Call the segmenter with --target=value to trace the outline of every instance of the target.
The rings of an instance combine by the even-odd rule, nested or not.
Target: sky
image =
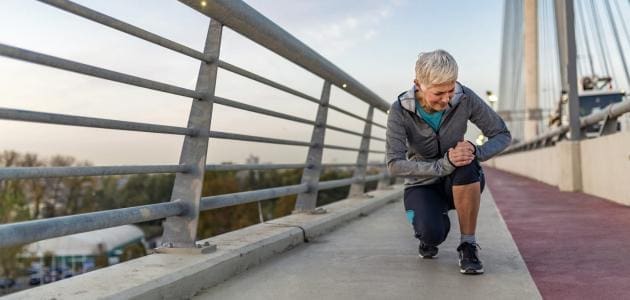
[[[486,90],[498,91],[503,0],[374,0],[358,1],[252,0],[245,2],[326,58],[388,102],[392,102],[398,94],[411,87],[414,74],[413,68],[419,52],[441,48],[450,52],[459,63],[459,80],[484,97]],[[0,43],[18,47],[187,88],[194,89],[200,63],[196,60],[36,1],[2,0],[0,4]],[[186,127],[191,99],[0,57],[0,107]],[[46,159],[57,154],[68,155],[100,165],[178,164],[183,137],[178,136],[8,121],[0,121],[0,149],[35,153]],[[202,51],[209,19],[177,1],[168,0],[82,0],[78,3],[195,49]],[[224,27],[220,59],[315,97],[319,98],[323,83],[322,79],[236,33]],[[317,109],[315,104],[220,69],[215,95],[313,120]],[[211,126],[213,130],[301,141],[310,141],[311,126],[221,106],[215,104]],[[276,145],[212,139],[209,144],[207,163],[233,162],[242,164],[250,154],[258,156],[261,162],[288,163],[304,163],[307,151],[305,147]],[[360,115],[367,114],[368,105],[334,86],[331,96],[331,103]],[[360,137],[327,130],[325,143],[352,147],[359,147]],[[331,110],[328,116],[330,124],[361,132],[363,123]],[[323,162],[355,162],[357,153],[341,150],[325,150]],[[386,114],[378,110],[374,116],[377,123],[385,124]],[[371,149],[384,150],[384,142],[372,141]],[[373,136],[384,137],[384,129],[373,127]],[[382,154],[370,154],[369,160],[382,161]]]

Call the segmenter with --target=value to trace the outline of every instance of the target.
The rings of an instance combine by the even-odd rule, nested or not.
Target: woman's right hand
[[[456,147],[448,149],[448,157],[450,161],[454,166],[458,167],[465,166],[471,163],[475,159],[475,155],[473,153],[474,149],[471,148],[468,142],[464,141],[457,143]]]

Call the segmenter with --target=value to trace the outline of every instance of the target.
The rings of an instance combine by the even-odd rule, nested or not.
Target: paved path
[[[219,285],[199,293],[197,299],[385,299],[539,299],[540,295],[502,219],[499,215],[491,195],[487,190],[483,195],[478,237],[482,247],[481,256],[485,264],[486,274],[479,276],[466,276],[459,273],[455,250],[459,237],[458,226],[455,220],[455,212],[451,210],[452,230],[448,240],[440,247],[440,258],[432,260],[421,260],[417,254],[417,242],[412,235],[412,230],[405,218],[401,201],[389,204],[368,216],[354,221],[316,240],[280,255]]]
[[[540,182],[493,169],[485,168],[488,182],[501,212],[543,297],[547,299],[630,299],[630,207],[624,206],[596,197],[581,193],[560,192],[557,188]]]

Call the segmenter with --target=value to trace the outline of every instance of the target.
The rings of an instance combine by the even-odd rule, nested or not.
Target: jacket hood
[[[405,109],[414,113],[416,112],[416,102],[417,104],[415,97],[416,87],[417,86],[413,85],[410,90],[407,91],[400,95],[398,98],[402,107]],[[465,94],[463,86],[458,82],[456,82],[454,96],[449,103],[448,107],[445,111],[446,115],[453,107],[457,106],[462,99]]]

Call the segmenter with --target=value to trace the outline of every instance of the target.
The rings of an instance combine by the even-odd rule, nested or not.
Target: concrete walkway
[[[384,299],[388,298],[407,299],[539,299],[540,295],[529,273],[503,220],[498,212],[491,194],[486,190],[483,195],[478,230],[478,239],[482,247],[481,258],[484,262],[486,273],[480,276],[466,276],[459,273],[456,250],[459,234],[455,211],[451,211],[452,229],[448,240],[440,246],[440,258],[432,260],[421,260],[417,254],[417,241],[413,238],[411,226],[407,223],[401,201],[387,205],[368,216],[352,222],[330,233],[269,260],[258,266],[221,284],[198,293],[195,299]]]

